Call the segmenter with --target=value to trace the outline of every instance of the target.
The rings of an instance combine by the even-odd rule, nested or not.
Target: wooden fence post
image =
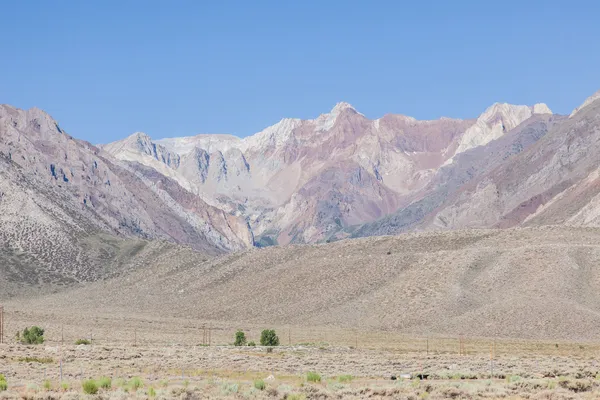
[[[2,306],[0,306],[0,344],[3,344],[4,342],[4,307]]]

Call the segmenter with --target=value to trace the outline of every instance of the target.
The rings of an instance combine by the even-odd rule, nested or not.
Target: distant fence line
[[[573,355],[600,356],[600,342],[580,342],[524,340],[501,338],[482,338],[459,335],[454,336],[405,334],[392,331],[364,330],[337,328],[282,326],[265,326],[259,329],[256,325],[252,327],[239,327],[245,332],[247,340],[259,344],[261,329],[274,328],[280,339],[280,345],[287,346],[348,347],[367,350],[374,349],[385,349],[401,353],[412,352],[430,354],[487,355],[491,358],[502,355]],[[126,328],[116,329],[112,326],[120,324],[119,320],[104,321],[95,323],[82,321],[75,324],[63,324],[50,320],[40,324],[45,330],[45,342],[49,345],[74,345],[78,339],[87,339],[94,345],[145,346],[201,346],[232,345],[237,329],[221,326],[216,323],[195,324],[187,322],[174,326],[175,323],[140,320],[124,320],[124,323],[137,324]],[[22,317],[14,318],[15,314],[6,317],[0,304],[0,342],[8,343],[15,342],[14,335],[25,327]]]
[[[524,340],[500,338],[480,338],[463,336],[439,336],[435,335],[423,336],[400,334],[392,332],[370,331],[357,331],[334,329],[284,328],[275,328],[280,340],[280,346],[345,347],[368,350],[384,349],[401,353],[448,354],[468,355],[485,355],[491,358],[504,355],[600,355],[600,343],[559,342]],[[236,329],[227,329],[208,325],[197,328],[186,328],[179,331],[150,331],[139,329],[116,330],[112,329],[91,329],[86,333],[75,333],[68,327],[58,329],[47,329],[45,335],[45,343],[49,345],[74,345],[78,339],[87,339],[94,345],[145,346],[163,347],[168,346],[181,346],[185,347],[233,345]],[[260,345],[260,328],[240,329],[246,333],[247,341]]]

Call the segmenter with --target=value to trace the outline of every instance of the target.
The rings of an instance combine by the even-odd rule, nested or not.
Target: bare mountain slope
[[[70,246],[77,237],[101,232],[122,237],[167,240],[190,245],[200,250],[213,254],[245,248],[253,244],[252,235],[245,221],[207,204],[200,199],[188,200],[189,193],[167,177],[149,177],[112,157],[86,142],[77,140],[63,132],[56,122],[42,110],[34,109],[26,111],[0,105],[0,187],[3,191],[0,200],[0,234],[3,238],[2,245],[16,250],[36,254],[44,242],[55,243],[51,247]]]
[[[372,121],[346,103],[339,103],[330,112],[312,120],[285,119],[252,136],[242,139],[224,135],[202,135],[153,141],[145,134],[137,133],[123,140],[103,146],[104,150],[119,159],[137,165],[142,164],[176,180],[179,184],[209,203],[245,218],[262,244],[307,243],[325,241],[353,226],[373,222],[423,197],[422,193],[443,166],[452,164],[460,155],[501,138],[529,119],[552,114],[546,105],[538,104],[532,107],[495,103],[475,120],[442,119],[422,122],[407,116],[390,114]]]
[[[600,151],[600,99],[596,93],[568,117],[551,117],[537,116],[530,119],[499,139],[459,155],[454,163],[441,168],[433,179],[431,185],[412,203],[394,213],[350,231],[355,236],[366,236],[398,233],[413,229],[448,229],[552,225],[589,226],[600,226],[600,160],[597,156]]]
[[[145,269],[135,271],[128,277],[99,282],[61,293],[17,302],[21,308],[62,310],[93,315],[99,308],[113,315],[128,315],[133,309],[138,314],[169,316],[243,324],[318,326],[330,325],[351,328],[390,330],[421,334],[455,334],[579,340],[600,338],[597,327],[600,322],[600,231],[594,228],[543,227],[537,228],[418,233],[397,236],[347,240],[321,245],[296,245],[253,250],[203,261],[189,253],[161,256]]]

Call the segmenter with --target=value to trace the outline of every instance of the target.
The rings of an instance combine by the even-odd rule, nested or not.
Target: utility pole
[[[3,344],[4,342],[4,307],[2,306],[0,306],[0,344]]]

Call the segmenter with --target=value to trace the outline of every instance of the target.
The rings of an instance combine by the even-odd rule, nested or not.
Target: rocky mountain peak
[[[356,112],[356,109],[350,104],[346,102],[338,102],[332,109],[329,114],[338,114],[345,110],[349,109]]]
[[[600,90],[594,94],[586,99],[584,103],[578,107],[570,114],[569,118],[571,118],[581,110],[595,102],[595,101],[600,100]]]
[[[553,113],[549,107],[544,103],[538,103],[533,106],[533,113],[536,114],[553,114]]]
[[[516,105],[505,103],[495,103],[486,109],[478,118],[476,123],[464,133],[455,154],[463,152],[472,148],[484,145],[494,140],[499,138],[525,121],[535,114],[551,114],[552,112],[546,104],[540,103],[533,106]]]

